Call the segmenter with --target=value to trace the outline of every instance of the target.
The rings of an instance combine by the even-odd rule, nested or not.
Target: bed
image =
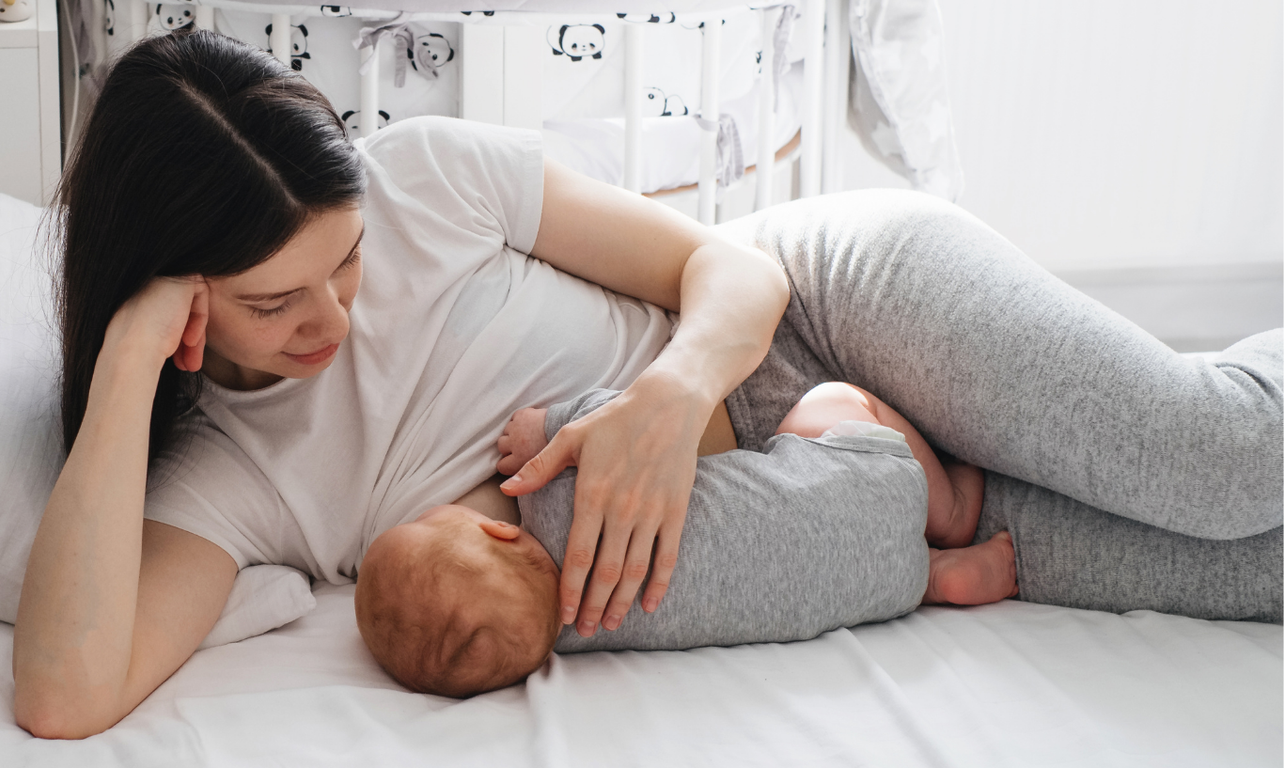
[[[352,584],[313,584],[293,573],[293,612],[208,643],[130,715],[105,733],[74,743],[34,740],[13,722],[12,625],[0,625],[0,765],[93,766],[399,765],[406,764],[566,766],[570,765],[1217,766],[1279,766],[1284,758],[1284,636],[1279,625],[1206,621],[1142,611],[1118,615],[1012,601],[968,609],[928,607],[893,621],[833,631],[811,641],[669,652],[592,653],[555,657],[522,685],[461,701],[409,693],[384,674],[367,652],[355,627]],[[41,210],[0,195],[0,522],[0,612],[12,617],[24,556],[57,465],[46,274],[32,252],[31,229]],[[235,597],[259,566],[243,570],[215,633],[234,612]]]
[[[892,622],[834,631],[809,642],[673,652],[595,653],[556,657],[524,684],[464,701],[407,693],[383,674],[362,644],[353,619],[352,586],[319,585],[313,613],[265,635],[196,653],[171,679],[113,729],[80,742],[46,742],[32,738],[12,724],[11,627],[0,624],[0,752],[6,765],[75,766],[441,765],[612,766],[1023,766],[1278,766],[1281,761],[1281,628],[1244,622],[1208,622],[1148,612],[1115,615],[1008,601],[971,609],[925,608]]]

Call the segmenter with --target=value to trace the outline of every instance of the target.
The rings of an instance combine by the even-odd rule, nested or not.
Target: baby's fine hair
[[[501,547],[498,561],[511,565],[513,576],[524,588],[524,606],[498,606],[471,627],[459,611],[448,608],[456,602],[437,599],[448,590],[464,590],[482,575],[482,568],[459,557],[444,541],[434,542],[419,569],[387,557],[366,558],[359,573],[355,601],[357,620],[361,635],[379,664],[402,685],[414,691],[463,699],[520,682],[541,665],[551,651],[561,627],[554,603],[544,595],[528,561],[518,553]],[[484,601],[494,596],[482,595],[477,598]]]

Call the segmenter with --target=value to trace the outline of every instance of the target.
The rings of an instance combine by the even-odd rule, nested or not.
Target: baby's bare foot
[[[982,505],[984,490],[984,472],[977,466],[959,462],[945,462],[942,467],[950,480],[954,493],[954,502],[947,515],[929,515],[925,536],[929,545],[943,549],[966,547],[971,544],[974,537]]]
[[[522,467],[547,446],[548,442],[545,436],[545,417],[548,409],[527,408],[515,412],[506,426],[497,444],[502,457],[497,464],[497,471],[506,475],[512,475],[519,471]]]
[[[985,543],[964,548],[944,550],[930,550],[929,584],[922,604],[977,605],[994,602],[1018,595],[1014,550],[1011,535],[1002,530]]]

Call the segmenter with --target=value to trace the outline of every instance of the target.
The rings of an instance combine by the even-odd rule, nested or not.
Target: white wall
[[[1284,257],[1284,130],[1282,6],[1279,0],[964,0],[940,0],[945,26],[949,88],[967,186],[960,202],[1053,272],[1232,264],[1239,274],[1271,275]],[[867,156],[852,136],[844,177],[850,188],[906,185]]]

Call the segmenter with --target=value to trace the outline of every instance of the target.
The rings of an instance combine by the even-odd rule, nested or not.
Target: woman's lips
[[[307,366],[317,365],[327,360],[336,353],[339,347],[339,343],[334,343],[315,352],[302,355],[298,355],[289,353],[282,353],[295,362]]]

